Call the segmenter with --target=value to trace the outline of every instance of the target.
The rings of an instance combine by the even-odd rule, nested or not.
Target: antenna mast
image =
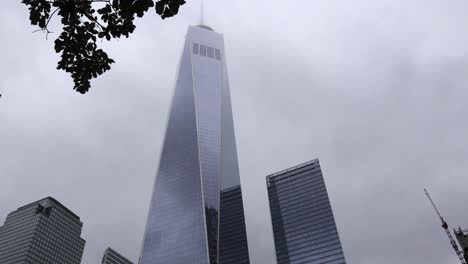
[[[461,264],[467,264],[463,256],[463,254],[458,248],[458,246],[452,236],[448,228],[448,225],[441,215],[439,211],[435,205],[428,192],[426,189],[424,189],[425,193],[434,209],[440,219],[442,223],[442,226],[446,233],[448,237],[453,248],[457,255],[460,260]]]
[[[200,17],[200,25],[204,25],[204,2],[205,1],[201,0],[201,4]]]

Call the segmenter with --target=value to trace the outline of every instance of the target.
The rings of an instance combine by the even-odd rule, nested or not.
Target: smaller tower
[[[29,263],[40,264],[49,264],[53,263],[68,264],[80,264],[84,248],[85,242],[80,236],[83,223],[78,216],[52,197],[48,197],[19,208],[8,215],[4,225],[0,229],[0,264],[7,264]]]
[[[221,191],[220,202],[220,229],[219,250],[220,254],[219,261],[220,264],[250,264],[245,221],[243,209],[243,203],[241,186],[239,185]]]
[[[132,262],[120,254],[116,251],[111,248],[107,248],[105,251],[102,261],[102,264],[133,264]]]
[[[316,159],[273,174],[266,177],[276,254],[278,264],[308,263],[335,264],[346,264],[345,258],[339,236],[318,158]]]
[[[459,227],[458,231],[454,229],[454,232],[459,244],[463,251],[463,256],[466,262],[468,262],[468,230],[463,230]]]

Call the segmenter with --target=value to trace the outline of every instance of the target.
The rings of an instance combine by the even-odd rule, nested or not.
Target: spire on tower
[[[201,0],[200,18],[200,21],[198,27],[203,28],[207,30],[215,31],[212,28],[206,25],[205,24],[204,4],[204,0]]]
[[[201,0],[201,4],[200,17],[200,25],[204,25],[204,2],[205,1]]]

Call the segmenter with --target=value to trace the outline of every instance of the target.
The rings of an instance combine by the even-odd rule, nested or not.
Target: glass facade
[[[342,264],[346,263],[327,192],[320,165],[317,159],[289,169],[267,176],[267,184],[277,259],[277,264]]]
[[[221,191],[240,184],[232,113],[231,108],[223,39],[222,35],[205,26],[195,26],[189,28],[178,70],[174,94],[158,170],[151,200],[140,260],[141,264],[193,263],[214,264],[220,263],[220,207]]]
[[[227,264],[249,264],[249,254],[247,242],[246,229],[243,208],[243,202],[241,188],[240,186],[234,186],[221,192],[221,204],[220,211],[221,215],[220,220],[220,263]]]
[[[105,252],[102,260],[102,264],[133,264],[132,262],[120,254],[116,251],[111,248],[107,248]]]
[[[53,198],[49,197],[22,207],[8,215],[4,225],[0,230],[0,264],[80,264],[85,242],[80,236],[82,227],[79,217],[77,216]]]

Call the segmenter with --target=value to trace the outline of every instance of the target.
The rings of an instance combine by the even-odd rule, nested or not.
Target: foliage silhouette
[[[63,70],[69,73],[73,79],[75,91],[85,94],[91,87],[90,80],[102,74],[111,68],[111,64],[115,62],[106,52],[98,48],[97,41],[101,39],[111,40],[113,38],[117,39],[124,36],[128,38],[135,29],[134,21],[136,17],[142,17],[149,9],[154,7],[157,14],[163,19],[176,15],[181,5],[185,4],[185,0],[66,0],[21,0],[28,7],[30,14],[29,18],[32,25],[38,26],[40,31],[46,32],[46,37],[51,33],[48,26],[54,15],[61,17],[61,22],[63,26],[63,30],[55,41],[55,51],[62,54],[58,64],[57,69]]]

